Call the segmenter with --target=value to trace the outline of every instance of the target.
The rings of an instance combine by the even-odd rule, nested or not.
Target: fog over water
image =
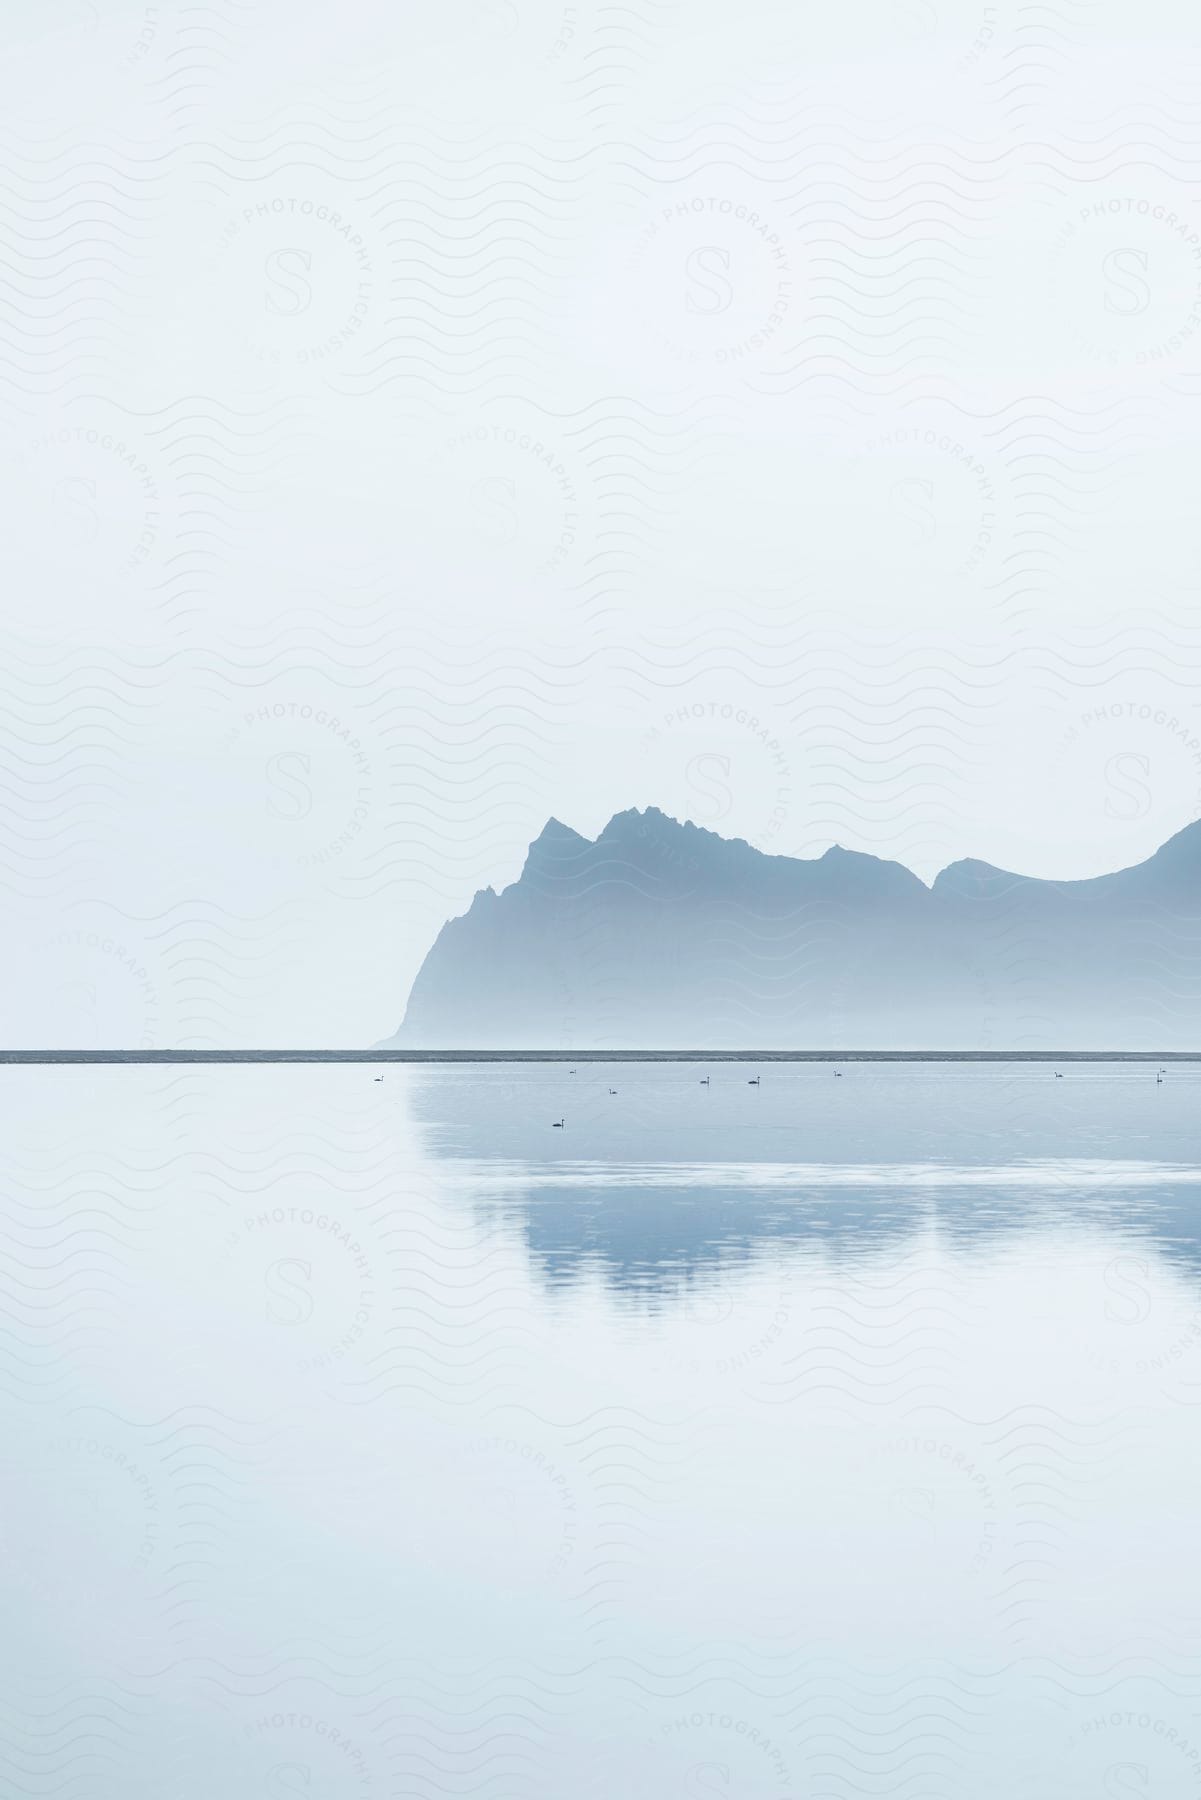
[[[845,1065],[715,1065],[585,1066],[6,1069],[4,1334],[0,1346],[6,1448],[4,1749],[30,1794],[74,1784],[92,1800],[244,1794],[734,1795],[1190,1796],[1199,1784],[1195,1469],[1201,1445],[1201,1072],[1136,1065]]]

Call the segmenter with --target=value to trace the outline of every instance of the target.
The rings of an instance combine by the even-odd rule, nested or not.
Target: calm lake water
[[[0,1388],[4,1406],[2,1792],[114,1800],[483,1796],[496,1799],[1057,1800],[1201,1795],[1201,1069],[1134,1065],[1046,1066],[768,1065],[713,1065],[688,1065],[387,1068],[333,1066],[4,1070]]]

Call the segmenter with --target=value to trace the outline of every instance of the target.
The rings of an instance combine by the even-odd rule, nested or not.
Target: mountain
[[[1201,823],[1188,826],[1139,866],[1085,881],[1041,882],[970,860],[952,864],[928,887],[902,865],[835,847],[809,861],[770,854],[650,809],[618,813],[593,842],[552,818],[530,847],[520,878],[505,890],[477,892],[469,911],[444,925],[414,982],[403,1025],[385,1047],[416,1048],[1201,1049]]]

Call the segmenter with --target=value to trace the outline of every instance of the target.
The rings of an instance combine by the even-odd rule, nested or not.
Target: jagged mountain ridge
[[[1141,865],[1082,881],[1049,883],[970,860],[950,864],[929,887],[898,863],[835,847],[814,860],[772,855],[649,808],[618,813],[593,841],[552,818],[530,847],[519,879],[505,889],[479,891],[467,912],[445,924],[416,978],[402,1027],[388,1044],[408,1048],[633,1048],[1194,1049],[1201,1039],[1201,823],[1188,826]]]

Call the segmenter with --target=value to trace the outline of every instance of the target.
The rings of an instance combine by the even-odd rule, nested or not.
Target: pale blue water
[[[1046,1067],[765,1065],[758,1088],[744,1066],[620,1066],[369,1069],[365,1067],[5,1069],[0,1365],[6,1448],[0,1532],[5,1655],[0,1792],[94,1799],[486,1795],[498,1800],[722,1795],[1055,1800],[1201,1793],[1201,1579],[1194,1550],[1201,1472],[1201,1071],[1123,1065]]]

